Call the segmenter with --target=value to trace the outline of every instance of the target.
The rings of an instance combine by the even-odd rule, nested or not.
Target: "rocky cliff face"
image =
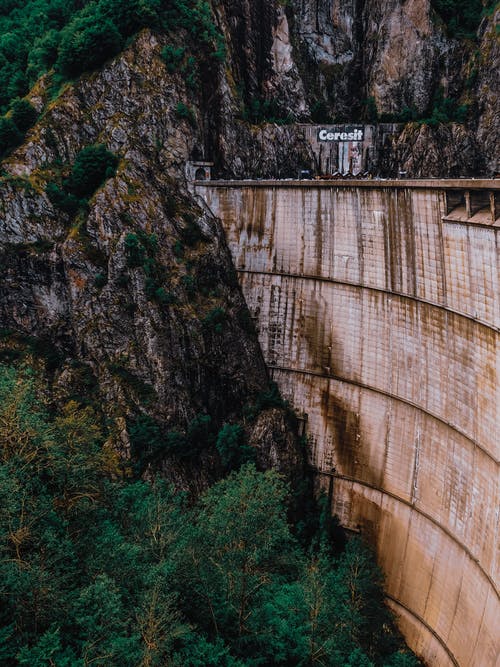
[[[1,247],[0,320],[10,346],[34,345],[50,354],[55,390],[63,401],[85,382],[96,389],[112,422],[117,446],[128,450],[127,421],[145,413],[155,416],[162,428],[186,430],[198,414],[210,415],[216,428],[240,418],[244,407],[269,387],[266,370],[219,225],[201,203],[192,199],[183,176],[187,159],[214,159],[216,175],[230,177],[290,177],[313,159],[299,125],[259,122],[269,116],[308,121],[320,114],[346,120],[364,117],[367,99],[372,97],[379,113],[399,113],[405,105],[423,114],[438,86],[455,97],[467,96],[472,105],[468,125],[408,125],[396,140],[384,169],[389,174],[405,167],[409,175],[444,176],[495,172],[498,149],[498,9],[481,25],[479,49],[448,38],[433,16],[428,0],[326,1],[256,2],[228,0],[213,6],[218,26],[225,36],[228,57],[224,63],[199,55],[186,33],[166,37],[144,30],[124,53],[98,71],[66,87],[55,101],[50,102],[47,78],[40,81],[32,92],[31,100],[43,116],[21,147],[4,162],[0,193]],[[55,208],[44,192],[48,182],[61,180],[82,147],[100,142],[120,158],[117,172],[92,198],[86,212],[72,217]],[[272,462],[291,474],[300,467],[300,454],[283,412],[273,407],[245,424],[249,441],[259,448],[262,465]],[[189,54],[198,55],[198,78],[190,82],[186,71],[167,68],[160,54],[167,40],[175,45],[191,44]],[[203,475],[217,474],[219,463],[212,451],[203,453],[207,463],[187,473],[186,464],[169,467],[182,483],[204,484]],[[134,243],[142,261],[130,258]]]
[[[255,100],[272,102],[273,112],[282,118],[292,116],[299,121],[344,122],[372,119],[374,113],[387,120],[399,117],[403,112],[421,118],[430,117],[441,95],[451,99],[456,106],[466,105],[462,127],[432,128],[409,127],[398,140],[395,155],[401,162],[389,165],[393,176],[401,168],[411,176],[492,175],[498,168],[495,157],[498,151],[498,105],[494,99],[498,86],[498,25],[500,14],[498,9],[482,21],[477,42],[447,36],[445,27],[428,0],[377,0],[371,3],[360,0],[293,0],[287,3],[269,2],[259,9],[259,3],[232,3],[219,12],[220,24],[230,45],[232,71],[243,84],[241,102],[248,107]],[[439,157],[428,165],[419,157],[425,148]],[[231,159],[223,149],[219,154],[227,171],[234,169]],[[241,146],[253,153],[255,144],[248,137]],[[283,144],[292,152],[300,131],[289,144],[285,135]],[[251,164],[244,164],[247,175],[254,175]]]
[[[500,36],[499,32],[500,16],[500,5],[496,10],[490,20],[484,21],[481,27],[481,40],[476,69],[478,76],[477,81],[478,119],[477,138],[482,151],[486,172],[493,174],[500,172],[499,158],[500,116],[500,107],[498,99],[500,87]]]
[[[7,175],[0,190],[1,238],[0,317],[3,329],[11,333],[3,347],[21,347],[34,341],[59,359],[53,366],[55,392],[64,400],[94,381],[119,448],[128,449],[126,423],[141,414],[151,414],[163,429],[185,431],[198,415],[210,415],[215,431],[225,423],[241,421],[243,409],[269,388],[267,374],[253,328],[219,224],[189,193],[183,183],[184,166],[190,154],[200,142],[200,115],[194,108],[189,118],[180,117],[178,103],[188,98],[180,77],[170,76],[160,56],[160,38],[145,31],[127,51],[99,72],[68,88],[48,109],[23,146],[4,164]],[[91,199],[87,214],[72,218],[53,207],[44,191],[47,182],[53,180],[61,165],[71,164],[81,147],[102,142],[121,159],[116,173]],[[286,411],[269,407],[244,423],[249,440],[257,449],[261,465],[273,464],[291,476],[301,468],[301,455]],[[195,462],[164,460],[162,466],[180,485],[198,489],[219,472],[220,464],[213,451],[207,451]]]

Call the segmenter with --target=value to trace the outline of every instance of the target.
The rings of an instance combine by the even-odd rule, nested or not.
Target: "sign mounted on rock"
[[[331,128],[320,128],[318,131],[318,141],[327,142],[364,141],[364,130],[363,126],[344,126],[341,131]]]

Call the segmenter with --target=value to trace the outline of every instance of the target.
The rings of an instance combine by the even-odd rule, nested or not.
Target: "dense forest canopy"
[[[316,523],[313,538],[301,543],[287,519],[288,490],[277,472],[258,472],[253,464],[245,464],[210,489],[195,503],[160,480],[150,483],[133,476],[106,442],[102,426],[93,409],[70,400],[60,412],[50,408],[46,385],[28,365],[0,367],[0,663],[6,667],[20,665],[32,667],[125,667],[175,665],[181,667],[285,665],[326,665],[334,667],[414,667],[420,663],[404,649],[383,603],[380,575],[367,548],[357,539],[350,540],[341,554],[335,554],[328,511]]]

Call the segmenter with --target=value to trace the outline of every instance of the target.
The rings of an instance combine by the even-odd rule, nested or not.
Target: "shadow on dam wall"
[[[362,531],[375,545],[378,561],[385,574],[387,599],[410,646],[431,667],[496,667],[500,664],[499,521],[500,300],[500,181],[459,181],[297,183],[291,182],[204,183],[194,186],[212,211],[222,220],[244,294],[256,322],[264,357],[283,394],[300,413],[307,414],[310,459],[320,485],[333,488],[332,510],[347,529]]]

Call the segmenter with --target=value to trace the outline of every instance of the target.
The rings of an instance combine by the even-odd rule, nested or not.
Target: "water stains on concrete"
[[[222,220],[247,301],[257,320],[263,352],[282,391],[299,412],[307,413],[311,461],[324,487],[333,478],[332,508],[347,528],[363,531],[372,540],[385,573],[387,593],[410,645],[432,666],[496,667],[499,654],[499,518],[500,494],[498,482],[500,385],[499,332],[500,327],[499,224],[483,225],[453,218],[447,211],[447,188],[471,187],[498,192],[500,183],[492,181],[423,182],[312,184],[208,184],[198,189]]]

